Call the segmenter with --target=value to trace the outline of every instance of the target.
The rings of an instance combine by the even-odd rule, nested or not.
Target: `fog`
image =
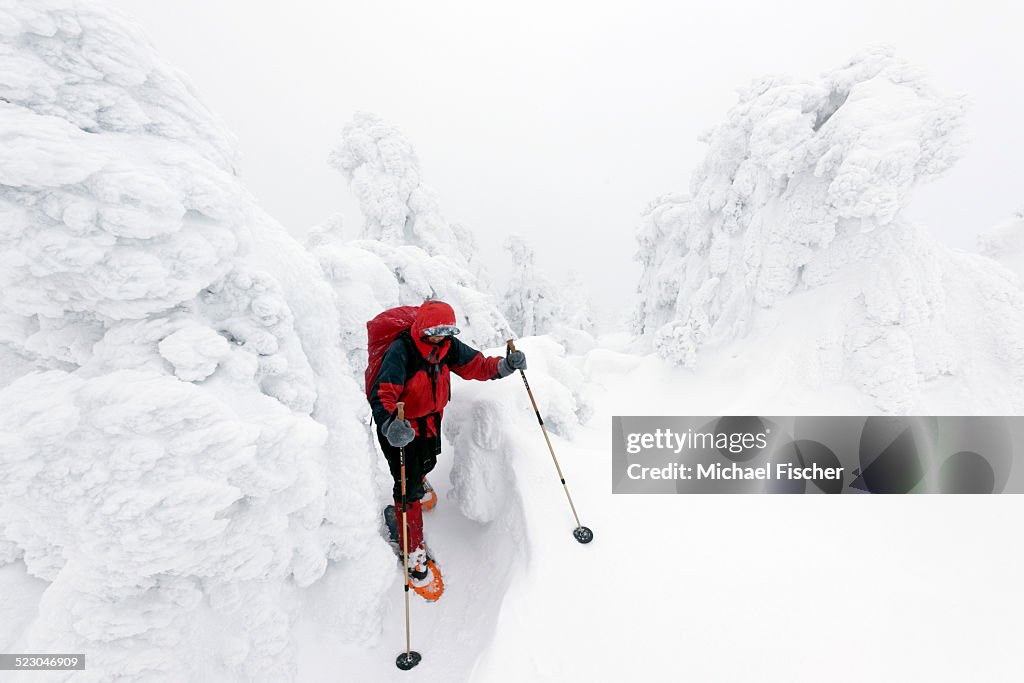
[[[1018,30],[1024,23],[1024,2],[863,1],[845,4],[797,1],[718,0],[714,2],[526,2],[510,3],[402,2],[244,2],[240,0],[108,1],[139,21],[159,51],[187,73],[202,98],[238,136],[242,177],[263,206],[298,237],[334,213],[343,212],[349,234],[356,235],[362,219],[341,175],[326,165],[327,154],[354,111],[372,111],[397,126],[414,142],[426,182],[436,189],[447,219],[472,227],[499,289],[508,271],[502,240],[510,233],[524,234],[537,249],[537,264],[557,280],[573,267],[589,286],[602,323],[611,324],[626,318],[639,269],[632,260],[635,228],[644,205],[663,192],[687,190],[692,170],[704,152],[697,135],[720,122],[740,87],[761,74],[784,74],[809,78],[839,66],[862,49],[881,43],[892,45],[900,56],[925,68],[938,88],[971,96],[969,153],[952,172],[916,193],[909,214],[949,245],[972,250],[976,233],[1024,206],[1021,168],[1024,140],[1018,115],[1024,110],[1024,64]]]

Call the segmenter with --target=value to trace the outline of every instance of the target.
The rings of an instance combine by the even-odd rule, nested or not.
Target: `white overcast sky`
[[[810,78],[840,65],[866,47],[887,42],[903,57],[926,68],[939,88],[971,95],[971,152],[949,175],[917,191],[909,213],[947,244],[972,250],[976,233],[1023,207],[1024,109],[1024,3],[1019,0],[862,0],[841,3],[799,0],[718,0],[702,2],[481,2],[417,1],[107,0],[140,21],[158,50],[188,74],[205,102],[223,117],[239,139],[243,179],[265,208],[298,237],[333,213],[343,211],[351,235],[362,221],[341,175],[326,165],[326,156],[354,111],[372,111],[400,128],[415,145],[427,183],[437,190],[446,218],[471,226],[499,285],[508,271],[500,244],[508,233],[523,233],[537,248],[539,265],[558,280],[570,266],[580,272],[605,320],[624,317],[638,276],[633,235],[642,208],[658,194],[687,189],[692,169],[704,152],[697,135],[722,120],[740,85],[770,72]]]

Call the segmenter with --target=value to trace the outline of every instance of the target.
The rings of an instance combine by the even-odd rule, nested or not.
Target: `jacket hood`
[[[434,363],[440,362],[446,355],[450,347],[450,339],[445,339],[441,344],[433,345],[423,340],[423,331],[427,329],[442,326],[456,327],[456,320],[454,310],[450,305],[442,301],[434,300],[428,300],[420,306],[415,319],[410,329],[411,336],[417,348],[425,359]]]

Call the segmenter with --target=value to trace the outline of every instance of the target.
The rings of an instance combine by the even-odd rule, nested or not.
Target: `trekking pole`
[[[404,447],[399,448],[400,461],[401,491],[402,511],[402,529],[404,584],[405,618],[406,646],[405,652],[399,654],[396,660],[396,666],[403,671],[409,670],[417,665],[422,658],[420,653],[411,650],[409,591],[408,556],[407,494],[406,485],[406,472]],[[404,421],[404,402],[398,402],[397,407],[397,420]]]
[[[561,469],[539,411],[538,407],[523,369],[519,370],[543,434],[560,480],[564,490],[577,525],[572,534],[579,543],[586,544],[593,540],[593,534],[592,530],[581,524]],[[508,339],[507,344],[507,356],[516,350],[513,339]]]

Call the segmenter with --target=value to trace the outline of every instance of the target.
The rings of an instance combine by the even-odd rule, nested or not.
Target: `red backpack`
[[[368,353],[368,364],[365,373],[365,387],[368,400],[370,399],[371,391],[383,362],[383,358],[390,345],[404,332],[410,329],[416,317],[420,306],[401,306],[386,310],[378,315],[367,323]]]

